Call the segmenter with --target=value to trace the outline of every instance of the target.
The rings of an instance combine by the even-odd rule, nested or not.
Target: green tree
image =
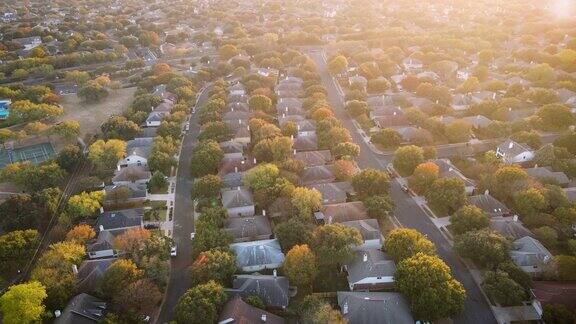
[[[381,145],[384,149],[390,149],[398,147],[402,142],[402,138],[400,134],[395,130],[391,128],[384,128],[375,133],[371,136],[371,140],[373,143]]]
[[[311,189],[304,187],[296,187],[292,193],[291,203],[295,208],[298,212],[299,218],[305,221],[310,221],[314,212],[320,209],[322,205],[322,196],[320,192],[315,189]]]
[[[489,188],[492,195],[505,203],[507,202],[511,202],[513,194],[527,188],[529,181],[529,176],[523,169],[517,166],[505,166],[498,169],[494,174],[489,183]]]
[[[545,130],[551,130],[555,131],[560,130],[564,130],[570,126],[574,124],[575,119],[569,107],[564,105],[556,104],[548,104],[543,106],[538,110],[537,115],[541,118],[542,125]]]
[[[174,320],[179,324],[197,324],[212,323],[216,322],[222,306],[223,306],[227,298],[222,286],[213,281],[209,281],[208,283],[202,284],[189,289],[180,299],[175,309]]]
[[[459,178],[440,178],[435,181],[425,195],[427,201],[431,208],[437,212],[443,214],[451,214],[453,213],[464,205],[466,201],[466,194],[464,184]]]
[[[125,156],[126,152],[126,144],[123,140],[112,139],[107,141],[99,140],[93,143],[89,148],[88,159],[93,163],[100,169],[105,170],[115,169],[117,162]]]
[[[86,84],[79,88],[77,95],[81,98],[86,102],[91,103],[95,103],[99,102],[103,99],[108,96],[109,93],[107,89],[98,83],[94,81],[90,81],[86,83]]]
[[[219,52],[220,58],[225,61],[235,56],[239,53],[239,51],[236,46],[229,44],[223,45],[225,46],[220,47]]]
[[[388,194],[390,186],[390,179],[387,173],[385,172],[373,169],[364,169],[353,176],[352,183],[353,187],[357,194],[360,199],[364,199],[373,196],[385,195]]]
[[[344,71],[348,66],[348,61],[345,56],[339,55],[335,57],[328,63],[328,68],[331,74],[338,74]]]
[[[227,123],[220,121],[215,121],[213,122],[208,122],[202,126],[202,130],[198,138],[200,141],[209,140],[213,140],[218,142],[222,142],[231,139],[231,131],[230,127]]]
[[[489,271],[484,274],[484,279],[482,285],[486,293],[494,300],[502,306],[516,306],[521,305],[522,301],[526,300],[527,296],[524,288],[514,281],[506,272],[500,271]]]
[[[254,95],[252,96],[251,96],[248,103],[251,109],[255,111],[261,111],[266,113],[270,113],[274,112],[271,99],[264,95]]]
[[[148,187],[150,191],[156,191],[166,187],[167,183],[166,177],[163,173],[159,171],[155,171],[150,179],[148,183]]]
[[[232,243],[232,237],[223,229],[215,226],[211,224],[199,223],[196,226],[196,234],[194,238],[193,245],[192,254],[195,258],[201,253],[209,250],[218,248],[223,249],[227,249],[230,243]]]
[[[140,132],[140,127],[134,122],[130,120],[123,116],[111,116],[106,122],[102,124],[100,128],[103,134],[106,139],[113,139],[130,140],[136,137]]]
[[[57,158],[58,165],[63,169],[68,171],[72,171],[74,167],[84,158],[81,149],[76,145],[67,145],[58,153]]]
[[[573,324],[576,319],[576,313],[566,307],[566,306],[558,304],[551,305],[545,305],[543,311],[542,319],[545,323],[552,324]]]
[[[470,231],[475,231],[487,228],[489,225],[489,219],[487,215],[479,208],[473,205],[463,205],[455,214],[450,217],[451,227],[452,231],[457,234],[463,234]]]
[[[0,309],[3,315],[3,322],[7,324],[22,324],[40,322],[45,309],[43,302],[47,296],[45,287],[40,283],[36,281],[32,281],[32,282],[10,286],[8,290],[0,297]]]
[[[490,268],[508,260],[509,260],[509,252],[511,245],[507,239],[500,235],[488,230],[483,230],[479,231],[473,231],[464,233],[456,239],[454,247],[456,252],[462,257],[471,259],[479,266],[485,268]]]
[[[398,264],[395,276],[395,281],[397,289],[409,299],[414,317],[424,320],[432,321],[443,318],[450,317],[462,311],[464,307],[464,303],[466,296],[466,292],[462,284],[455,280],[452,276],[449,268],[439,257],[418,253],[413,256],[402,261]]]
[[[106,270],[101,283],[101,290],[104,295],[109,296],[114,296],[120,293],[128,285],[142,278],[143,272],[139,270],[134,262],[128,259],[118,259]]]
[[[67,139],[71,139],[76,137],[80,135],[80,125],[78,121],[72,120],[67,120],[61,122],[57,124],[51,129],[51,133],[55,134],[59,136]]]
[[[224,154],[217,142],[210,140],[199,142],[193,150],[190,165],[190,169],[193,177],[198,177],[212,173],[216,173],[218,166],[220,162],[223,158]]]
[[[394,210],[394,203],[390,196],[386,195],[378,195],[374,196],[371,196],[363,200],[363,202],[368,211],[369,216],[376,219],[383,220]]]
[[[358,157],[360,153],[360,149],[358,145],[350,142],[343,142],[345,143],[340,143],[335,146],[331,151],[331,152],[335,158],[339,159],[340,158],[347,157],[354,158]]]
[[[83,192],[79,194],[72,196],[68,201],[66,208],[68,215],[76,219],[83,219],[90,216],[94,215],[98,211],[102,205],[104,198],[104,191],[94,191],[92,192]]]
[[[416,167],[420,164],[424,162],[424,156],[422,148],[413,145],[409,145],[398,148],[395,153],[393,163],[394,168],[403,176],[408,176],[412,174]]]
[[[558,233],[555,229],[549,226],[543,226],[533,230],[534,233],[539,241],[547,247],[549,248],[553,248],[557,246],[558,242],[558,237],[559,239]]]
[[[317,258],[319,266],[324,267],[334,266],[348,262],[353,258],[352,246],[359,245],[363,242],[362,237],[357,229],[349,227],[348,227],[338,223],[318,227],[314,230],[311,242],[311,246]]]
[[[30,261],[39,242],[39,233],[35,230],[30,229],[26,230],[20,230],[9,232],[0,236],[0,274],[9,274],[19,269],[21,269]]]
[[[282,222],[276,226],[275,226],[274,230],[275,236],[278,240],[284,252],[290,251],[294,246],[299,245],[306,245],[310,244],[312,237],[312,232],[313,228],[310,224],[300,221],[296,218],[292,218],[285,222]]]
[[[192,196],[194,199],[211,198],[215,198],[219,195],[222,185],[222,181],[219,176],[209,174],[204,176],[200,178],[195,179],[192,190]]]
[[[229,251],[224,251],[216,249],[204,251],[195,260],[191,267],[191,276],[192,282],[196,285],[205,283],[211,281],[211,280],[223,285],[229,285],[231,282],[231,278],[237,269],[235,256]]]
[[[287,254],[282,268],[291,283],[304,290],[305,291],[311,291],[313,283],[316,277],[317,273],[316,257],[315,256],[307,245],[296,245],[291,248]]]
[[[470,138],[472,128],[470,124],[466,122],[461,120],[457,120],[450,124],[445,127],[445,134],[447,138],[450,143],[455,143],[468,142]]]
[[[535,215],[546,210],[548,206],[548,202],[545,195],[540,189],[536,188],[532,188],[521,191],[514,194],[514,205],[517,211],[522,215],[527,216],[531,215]]]
[[[576,280],[576,256],[559,255],[555,257],[557,276],[558,280],[563,281],[572,281]]]
[[[415,192],[419,194],[424,194],[430,189],[432,185],[438,178],[439,171],[439,167],[435,163],[431,162],[426,162],[417,166],[414,171],[412,175],[408,180],[409,185],[411,189]]]
[[[413,256],[418,253],[422,253],[430,255],[435,255],[435,245],[422,234],[414,229],[402,228],[399,229],[395,229],[390,232],[386,238],[383,245],[383,249],[390,255],[392,259],[398,262]]]

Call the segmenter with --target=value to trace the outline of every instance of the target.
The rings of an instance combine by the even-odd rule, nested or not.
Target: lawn
[[[152,208],[145,212],[144,219],[147,221],[166,221],[167,219],[167,210],[166,201],[149,201],[146,205]]]
[[[100,125],[107,120],[109,116],[122,114],[129,106],[132,102],[136,87],[126,88],[116,90],[111,90],[109,96],[100,102],[93,104],[84,103],[77,95],[66,95],[62,97],[61,103],[65,112],[60,118],[60,120],[77,120],[80,124],[81,133],[83,138],[87,138],[91,135],[98,133]]]

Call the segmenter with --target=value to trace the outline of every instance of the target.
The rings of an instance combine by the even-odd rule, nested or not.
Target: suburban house
[[[220,142],[219,145],[222,150],[224,154],[235,153],[240,153],[242,154],[244,152],[245,146],[244,144],[236,141],[229,140],[229,141]]]
[[[341,224],[358,230],[362,236],[364,243],[361,245],[353,247],[353,250],[362,251],[373,249],[378,249],[382,247],[382,234],[381,234],[378,222],[376,219],[365,219],[361,220],[358,220],[343,222]]]
[[[320,192],[322,196],[323,204],[330,204],[343,203],[347,201],[348,197],[354,194],[354,190],[350,182],[345,181],[343,182],[317,183],[311,184],[307,186],[311,189],[314,189]]]
[[[256,159],[245,156],[241,153],[226,153],[223,158],[219,165],[218,170],[220,171],[217,173],[221,176],[231,173],[248,171],[248,170],[257,165]]]
[[[148,197],[147,185],[144,183],[125,183],[127,184],[115,185],[110,185],[105,187],[105,204],[117,204],[129,202],[141,202],[145,201]]]
[[[96,241],[86,246],[86,249],[89,259],[93,259],[115,257],[119,255],[119,253],[114,247],[114,241],[116,237],[121,235],[126,232],[126,229],[118,229],[116,230],[103,230],[99,232]]]
[[[141,208],[135,208],[133,209],[129,209],[113,211],[109,211],[101,213],[98,217],[94,226],[96,228],[96,232],[107,230],[114,230],[130,228],[135,227],[142,227],[143,221],[144,210]]]
[[[238,242],[265,240],[270,239],[272,235],[272,231],[269,220],[266,216],[255,216],[251,217],[229,217],[225,222],[225,229],[233,238],[233,242],[237,243]]]
[[[293,145],[293,149],[297,151],[297,152],[306,151],[317,151],[318,149],[318,140],[316,135],[315,134],[313,135],[309,135],[297,136],[294,140]]]
[[[371,249],[369,250],[356,252],[352,261],[343,266],[347,273],[348,283],[351,291],[368,291],[389,289],[394,287],[394,275],[396,270],[396,266],[393,260],[390,260],[380,249]]]
[[[533,178],[541,182],[551,182],[559,185],[560,186],[566,186],[571,182],[567,175],[563,172],[556,172],[551,170],[547,167],[540,167],[534,166],[536,167],[525,169],[526,173]]]
[[[317,166],[309,167],[304,169],[301,175],[301,183],[304,185],[314,184],[321,183],[327,183],[335,181],[336,177],[333,172],[333,165],[321,165]]]
[[[228,88],[230,95],[237,96],[245,95],[246,93],[244,86],[240,83],[237,83]]]
[[[229,297],[240,296],[245,298],[249,296],[255,295],[261,298],[267,308],[274,309],[284,309],[288,306],[291,295],[288,278],[275,275],[235,275],[232,284],[232,288],[225,288],[225,291]]]
[[[276,315],[256,307],[250,305],[243,301],[239,295],[236,295],[225,304],[221,312],[217,324],[244,323],[258,323],[283,324],[285,323],[284,319]]]
[[[148,127],[159,127],[161,124],[163,120],[167,115],[167,113],[166,112],[158,111],[152,111],[148,116],[146,120],[145,121],[145,126]]]
[[[535,152],[525,144],[520,144],[510,139],[508,139],[497,147],[496,154],[505,163],[509,164],[522,163],[532,161],[535,155]]]
[[[238,267],[244,272],[254,272],[269,269],[275,269],[280,267],[284,261],[284,255],[281,249],[280,245],[276,239],[271,239],[265,240],[247,242],[243,242],[230,244],[230,248],[235,254]]]
[[[8,118],[9,116],[10,111],[9,111],[11,103],[11,100],[0,100],[0,120],[4,120]]]
[[[62,312],[56,312],[56,317],[53,323],[56,324],[88,324],[99,323],[103,321],[108,307],[107,306],[106,302],[95,297],[84,293],[82,293],[72,298]]]
[[[519,239],[526,236],[533,236],[534,234],[524,226],[517,216],[512,216],[506,217],[499,216],[495,217],[491,217],[489,221],[489,225],[490,229],[503,236],[510,239],[515,240]]]
[[[41,45],[42,41],[41,37],[37,36],[31,36],[33,37],[29,37],[12,39],[12,42],[16,43],[24,47],[24,51],[28,52],[33,49]]]
[[[465,192],[469,195],[473,195],[476,188],[474,181],[473,181],[462,174],[462,172],[456,167],[447,159],[438,159],[431,161],[439,167],[439,171],[438,176],[441,178],[448,178],[446,179],[455,178],[461,180],[464,184],[465,188]]]
[[[227,210],[229,217],[249,217],[255,215],[255,207],[252,194],[248,188],[244,187],[237,187],[236,189],[226,190],[221,190],[221,195],[223,207]]]
[[[349,202],[337,204],[333,204],[325,205],[322,211],[315,213],[316,220],[321,223],[329,224],[368,219],[368,213],[366,208],[361,201],[357,201],[353,202]]]
[[[415,322],[411,312],[409,303],[400,293],[388,292],[350,292],[338,291],[337,294],[338,305],[343,316],[349,324],[414,324]]]
[[[111,182],[115,185],[122,185],[131,183],[142,184],[146,184],[150,179],[152,175],[150,171],[147,166],[131,165],[130,166],[116,170]]]
[[[75,264],[72,270],[76,277],[76,291],[81,292],[94,292],[99,290],[102,279],[106,271],[114,261],[118,260],[114,258],[106,258],[108,259],[84,260],[77,268]]]
[[[481,209],[485,214],[491,218],[494,217],[498,217],[513,216],[511,210],[502,203],[493,197],[487,192],[486,193],[479,195],[472,196],[468,198],[469,203]]]
[[[490,119],[482,115],[474,115],[476,116],[471,116],[463,117],[462,120],[467,123],[471,125],[472,125],[473,128],[478,129],[484,128],[490,125],[493,121]]]
[[[243,180],[245,173],[246,172],[232,172],[225,175],[221,176],[220,177],[222,181],[222,188],[228,189],[232,189],[243,186]]]
[[[549,269],[553,256],[539,241],[529,236],[526,236],[513,242],[513,246],[509,254],[513,262],[524,271],[534,277],[539,277],[544,272]]]
[[[572,282],[542,281],[533,281],[532,284],[531,294],[542,310],[543,306],[556,305],[562,305],[570,309],[576,309],[576,283]]]
[[[152,149],[154,138],[136,138],[131,140],[126,143],[126,157],[120,160],[117,164],[118,169],[132,165],[144,166],[147,165],[147,160],[149,156]]]
[[[294,152],[294,159],[300,161],[304,163],[305,167],[324,165],[331,163],[333,160],[330,150],[319,150],[317,151],[312,151]]]

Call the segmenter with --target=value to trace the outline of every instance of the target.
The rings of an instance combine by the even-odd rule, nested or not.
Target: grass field
[[[133,87],[131,88],[125,88],[110,92],[109,96],[99,103],[93,104],[84,103],[77,95],[67,95],[62,97],[61,103],[64,108],[65,113],[59,120],[77,120],[80,124],[82,137],[85,138],[97,133],[101,124],[107,120],[110,115],[119,115],[128,108],[133,99],[133,95],[137,88]]]

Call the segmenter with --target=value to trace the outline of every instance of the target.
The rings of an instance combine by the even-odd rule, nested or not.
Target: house
[[[222,182],[222,188],[227,189],[232,189],[243,186],[243,180],[245,173],[246,172],[232,172],[221,176],[220,177],[220,178]]]
[[[128,183],[120,185],[109,185],[104,188],[105,194],[105,203],[110,204],[114,204],[130,202],[141,202],[145,201],[148,197],[148,193],[146,184],[142,183],[141,184],[135,183]]]
[[[298,134],[298,136],[311,136],[316,134],[316,125],[315,121],[308,119],[303,119],[305,120],[296,121],[295,123],[297,128]]]
[[[76,277],[76,291],[81,292],[95,292],[100,289],[100,285],[106,271],[117,259],[113,258],[106,258],[108,259],[85,260],[77,268],[75,264],[72,270]]]
[[[373,120],[376,126],[381,129],[399,126],[403,126],[410,125],[409,121],[405,115],[386,115],[384,116],[374,117]]]
[[[257,165],[256,159],[248,156],[245,156],[241,153],[226,153],[219,166],[218,169],[219,170],[218,175],[222,176],[226,175],[230,173],[243,172],[247,171]]]
[[[417,72],[423,68],[423,64],[420,60],[409,57],[402,60],[402,64],[405,70],[409,72]]]
[[[476,116],[471,116],[463,117],[461,120],[471,125],[472,125],[473,128],[478,129],[484,128],[490,125],[493,121],[490,119],[482,115],[474,115]]]
[[[517,216],[506,217],[499,216],[495,217],[491,217],[489,221],[489,225],[490,229],[499,234],[507,238],[514,240],[516,240],[526,236],[533,236],[534,234],[529,230],[519,221]]]
[[[166,112],[158,111],[152,111],[148,116],[145,122],[146,127],[159,127],[166,116],[167,114]]]
[[[96,241],[87,245],[86,249],[89,259],[93,259],[113,257],[117,257],[120,253],[114,247],[114,242],[115,238],[121,235],[126,232],[126,229],[117,229],[115,230],[105,230],[99,231]]]
[[[230,248],[235,254],[238,267],[244,272],[254,272],[269,269],[275,269],[280,267],[284,261],[284,255],[281,249],[280,245],[276,239],[271,239],[265,240],[247,242],[243,242],[230,244]]]
[[[373,249],[378,249],[382,247],[382,237],[377,219],[364,219],[362,220],[356,220],[344,222],[340,223],[345,226],[357,229],[360,233],[363,239],[363,244],[358,246],[354,246],[353,250],[362,251]]]
[[[293,149],[297,151],[297,152],[306,151],[317,151],[318,149],[318,140],[316,135],[315,134],[313,135],[309,135],[297,136],[294,140],[293,145]]]
[[[82,293],[72,298],[62,312],[55,312],[56,317],[53,323],[56,324],[91,324],[98,323],[103,321],[108,307],[104,301],[85,293]]]
[[[393,106],[377,106],[379,107],[372,108],[369,113],[369,117],[372,119],[379,117],[387,116],[404,115],[404,112],[399,107]]]
[[[276,315],[256,307],[250,305],[243,301],[239,295],[236,295],[225,304],[221,312],[218,320],[218,324],[226,324],[235,323],[239,324],[246,323],[259,323],[284,324],[284,319]]]
[[[328,204],[343,203],[347,201],[348,196],[353,194],[354,190],[351,183],[346,181],[344,182],[318,183],[309,184],[307,187],[318,190],[322,196],[323,204]]]
[[[533,281],[532,284],[531,294],[540,306],[540,310],[543,306],[554,305],[562,305],[572,310],[576,309],[576,283],[572,282],[542,281]]]
[[[172,93],[169,91],[167,91],[167,86],[164,84],[163,84],[156,86],[153,90],[152,95],[160,97],[160,98],[168,100],[172,102],[172,103],[176,101],[176,96]],[[158,108],[154,109],[157,110],[157,109]]]
[[[0,100],[0,120],[5,120],[9,117],[10,111],[9,111],[11,103],[11,100]]]
[[[496,154],[503,162],[508,164],[521,163],[532,161],[536,153],[525,144],[520,144],[510,139],[508,139],[497,147]]]
[[[244,87],[241,83],[237,83],[232,86],[228,88],[230,95],[237,96],[241,96],[246,94],[246,92]]]
[[[16,43],[19,45],[24,47],[23,51],[29,51],[41,45],[42,41],[41,37],[37,36],[32,36],[34,37],[17,38],[12,40],[12,42]]]
[[[441,178],[454,178],[458,179],[462,181],[465,187],[465,191],[468,195],[472,195],[476,189],[474,181],[464,176],[460,170],[452,164],[450,160],[446,159],[438,159],[431,161],[439,167],[439,171],[438,176]]]
[[[249,98],[248,97],[248,96],[244,94],[244,95],[229,94],[228,97],[228,102],[231,103],[248,103]]]
[[[271,239],[272,231],[268,218],[264,215],[263,216],[241,217],[230,217],[225,222],[225,229],[233,238],[233,243],[241,242],[263,240]]]
[[[337,297],[338,303],[342,314],[348,324],[414,324],[415,320],[412,316],[409,303],[400,293],[388,292],[351,292],[337,291]]]
[[[227,211],[229,217],[249,217],[255,215],[255,208],[252,193],[248,188],[244,187],[237,187],[236,189],[228,190],[221,190],[222,205]]]
[[[368,82],[368,81],[365,77],[361,76],[352,76],[348,78],[349,85],[353,85],[356,84],[360,85],[363,89],[366,89]]]
[[[568,188],[563,188],[563,190],[567,197],[569,202],[572,203],[576,203],[576,187],[572,187]]]
[[[349,202],[336,204],[325,205],[322,211],[315,214],[318,221],[323,222],[327,224],[347,222],[347,221],[364,220],[369,218],[367,210],[363,203],[360,201],[353,202]]]
[[[371,249],[364,251],[359,251],[355,252],[353,260],[345,265],[344,268],[346,270],[348,283],[351,291],[368,291],[388,289],[394,287],[394,275],[396,270],[396,266],[393,260],[390,260],[380,249]]]
[[[560,186],[566,186],[571,182],[567,175],[563,172],[556,172],[551,170],[547,167],[540,167],[534,166],[536,167],[525,169],[526,173],[533,178],[541,182],[551,182],[559,185]]]
[[[279,98],[279,99],[276,105],[277,110],[278,114],[281,114],[290,110],[297,110],[302,111],[302,106],[303,104],[301,99],[297,98]]]
[[[499,217],[512,216],[512,212],[502,203],[487,193],[479,195],[472,196],[468,198],[469,203],[479,208],[490,218],[495,217]]]
[[[324,165],[331,163],[333,160],[330,150],[319,150],[315,151],[310,151],[294,152],[294,159],[300,161],[304,163],[305,167],[308,167]]]
[[[126,143],[126,157],[120,160],[117,164],[118,169],[132,165],[144,166],[147,165],[147,160],[149,156],[153,146],[154,138],[136,138],[131,140]]]
[[[532,276],[539,277],[544,272],[549,269],[553,256],[539,241],[529,236],[526,236],[513,242],[512,249],[508,252],[513,262],[524,271]]]
[[[147,183],[150,179],[152,175],[150,171],[147,166],[130,165],[130,166],[115,171],[115,175],[112,179],[112,183],[115,185],[122,185],[130,183],[143,184]]]
[[[245,298],[254,295],[259,297],[264,303],[267,308],[278,309],[284,309],[288,306],[291,295],[289,287],[289,280],[285,277],[273,275],[264,275],[257,274],[253,275],[235,275],[232,284],[232,288],[224,288],[227,295],[231,297],[240,296]]]
[[[306,185],[320,183],[327,183],[335,181],[336,177],[333,172],[333,165],[321,165],[319,166],[315,166],[309,167],[304,169],[301,175],[301,181],[303,185]]]
[[[96,232],[107,230],[112,230],[125,229],[135,227],[142,227],[143,221],[144,210],[141,208],[132,208],[134,209],[129,209],[113,211],[109,211],[101,213],[96,220],[94,227],[96,228]]]
[[[243,153],[245,148],[244,144],[240,142],[230,140],[228,141],[220,142],[219,145],[222,150],[224,154],[233,153]]]

